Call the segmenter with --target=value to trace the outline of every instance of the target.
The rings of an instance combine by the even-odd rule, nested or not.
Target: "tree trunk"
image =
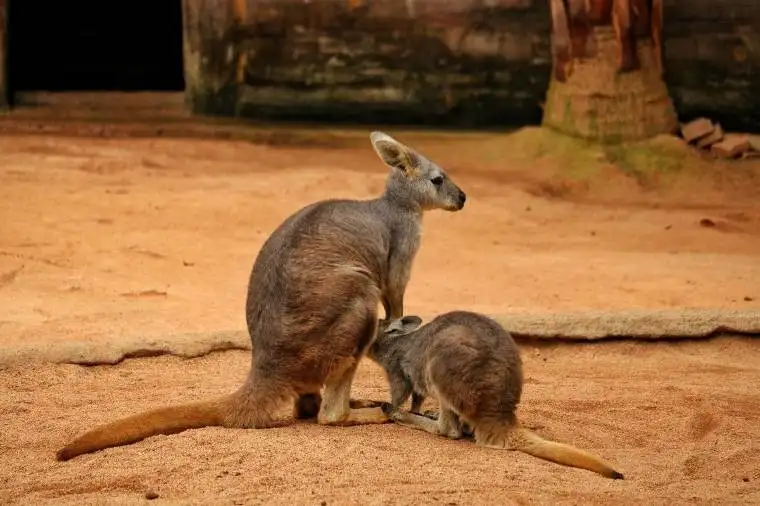
[[[662,0],[551,0],[553,71],[544,108],[543,125],[569,135],[605,143],[611,143],[648,138],[659,134],[675,132],[678,124],[674,107],[662,76],[662,48],[661,44]]]

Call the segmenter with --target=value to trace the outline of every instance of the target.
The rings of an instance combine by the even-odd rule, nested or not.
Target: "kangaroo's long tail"
[[[224,425],[227,406],[231,399],[230,395],[219,399],[182,405],[159,408],[138,414],[99,426],[79,436],[57,452],[55,457],[60,461],[65,461],[82,454],[116,446],[131,444],[154,435],[163,434],[174,434],[189,429]]]

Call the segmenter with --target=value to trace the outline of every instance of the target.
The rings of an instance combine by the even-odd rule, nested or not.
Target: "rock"
[[[720,124],[716,123],[712,132],[698,139],[696,144],[698,148],[705,149],[709,148],[712,145],[724,139],[724,133],[722,128]]]
[[[749,134],[748,139],[750,146],[753,151],[760,152],[760,135],[750,135]]]
[[[681,126],[681,132],[682,136],[687,143],[690,143],[712,133],[714,129],[713,123],[708,118],[700,118]]]
[[[716,226],[716,223],[712,220],[708,218],[704,218],[699,221],[700,226],[704,227],[711,228]]]
[[[723,140],[711,146],[711,151],[716,155],[725,158],[735,158],[750,150],[750,145],[747,136],[743,135],[727,135]]]
[[[145,493],[145,498],[148,500],[153,500],[159,498],[159,494],[156,492],[152,490],[149,491]]]

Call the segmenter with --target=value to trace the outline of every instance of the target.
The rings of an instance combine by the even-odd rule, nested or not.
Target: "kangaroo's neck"
[[[394,173],[390,174],[386,182],[385,190],[379,199],[395,211],[410,214],[421,220],[423,212],[423,209],[420,203],[410,195],[409,182],[404,180],[405,176]]]

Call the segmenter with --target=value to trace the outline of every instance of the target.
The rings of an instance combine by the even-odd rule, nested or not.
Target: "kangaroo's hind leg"
[[[326,379],[323,400],[317,418],[319,424],[330,425],[354,425],[376,423],[384,423],[388,421],[388,417],[380,407],[360,408],[352,409],[350,395],[352,383],[358,364],[357,360],[351,358],[344,359],[344,363]]]
[[[316,418],[319,413],[322,401],[322,397],[320,393],[310,393],[308,394],[302,394],[296,399],[294,409],[294,418],[303,420]],[[349,404],[351,409],[369,408],[380,407],[384,404],[380,401],[357,399],[350,399]]]
[[[329,349],[332,356],[329,361],[330,366],[323,384],[322,400],[317,417],[318,424],[328,425],[353,425],[388,422],[388,418],[381,407],[368,407],[352,408],[351,389],[354,377],[360,361],[375,338],[377,326],[377,300],[369,295],[361,296],[361,293],[330,328],[331,334],[325,342],[329,342]],[[364,401],[354,401],[354,405],[366,405]]]

